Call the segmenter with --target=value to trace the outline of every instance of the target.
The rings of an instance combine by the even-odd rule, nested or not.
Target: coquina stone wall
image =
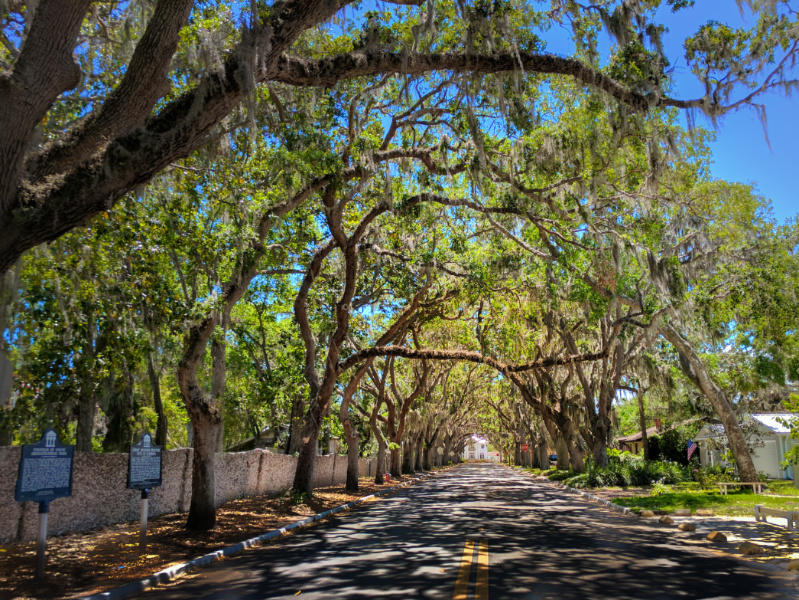
[[[74,459],[72,497],[57,499],[51,503],[48,521],[48,535],[56,535],[140,519],[140,491],[126,489],[128,454],[76,453]],[[297,458],[258,449],[248,452],[217,454],[215,469],[217,505],[238,498],[259,495],[278,495],[291,488],[296,466]],[[18,503],[14,499],[21,447],[0,447],[0,543],[36,540],[38,504],[33,502]],[[164,451],[162,473],[163,485],[150,491],[149,516],[188,511],[191,499],[192,449]],[[318,456],[314,476],[314,487],[323,487],[346,482],[346,456]],[[375,471],[374,458],[360,459],[360,476],[372,475]]]

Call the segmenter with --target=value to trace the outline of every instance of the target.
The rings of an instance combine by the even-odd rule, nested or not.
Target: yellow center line
[[[475,600],[488,600],[489,577],[488,570],[489,565],[488,560],[488,544],[486,540],[481,540],[479,546],[476,584],[475,591]]]
[[[467,539],[461,561],[459,573],[456,582],[453,598],[453,600],[467,600],[467,594],[470,576],[474,545],[474,541]]]
[[[487,540],[481,540],[477,543],[473,540],[466,540],[452,600],[467,600],[473,561],[476,555],[477,569],[474,593],[474,600],[489,600],[489,576],[488,572],[489,564]]]

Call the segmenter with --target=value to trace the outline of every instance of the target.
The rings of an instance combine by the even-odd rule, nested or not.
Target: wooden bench
[[[761,522],[767,522],[766,517],[768,516],[787,519],[787,528],[792,531],[796,529],[794,522],[799,523],[799,511],[794,511],[775,509],[769,508],[761,504],[759,504],[754,507],[756,521]]]
[[[753,490],[755,494],[762,494],[763,486],[767,484],[761,482],[721,482],[716,485],[719,485],[723,494],[723,495],[727,495],[729,486],[752,486]]]

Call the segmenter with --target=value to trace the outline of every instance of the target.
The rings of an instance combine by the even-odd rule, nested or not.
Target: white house
[[[499,452],[489,451],[488,446],[488,440],[476,435],[472,435],[467,441],[465,445],[461,456],[463,460],[490,460],[496,462],[501,462],[501,457]]]
[[[785,453],[793,447],[799,445],[799,441],[790,437],[790,427],[785,423],[796,419],[796,415],[773,413],[753,414],[745,418],[743,424],[745,431],[749,432],[748,441],[753,448],[752,457],[756,469],[775,479],[793,479],[793,467],[781,468]],[[717,465],[723,462],[721,459],[722,449],[726,444],[723,425],[710,423],[701,429],[694,440],[699,445],[700,461],[703,466]]]

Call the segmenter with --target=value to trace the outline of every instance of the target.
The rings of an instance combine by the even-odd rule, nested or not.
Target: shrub
[[[555,477],[549,476],[551,480],[564,481],[567,485],[578,488],[585,487],[647,486],[655,483],[664,484],[672,484],[684,482],[690,479],[690,475],[681,465],[672,462],[658,461],[645,461],[640,457],[626,452],[612,458],[606,468],[600,468],[592,461],[587,462],[585,473],[577,475],[569,471],[559,471]]]
[[[547,476],[549,480],[554,481],[564,481],[576,475],[576,473],[570,469],[571,470],[556,470],[550,471]]]
[[[681,432],[677,429],[672,429],[663,433],[660,437],[659,447],[661,460],[676,462],[684,466],[688,464],[687,453],[687,440]]]

